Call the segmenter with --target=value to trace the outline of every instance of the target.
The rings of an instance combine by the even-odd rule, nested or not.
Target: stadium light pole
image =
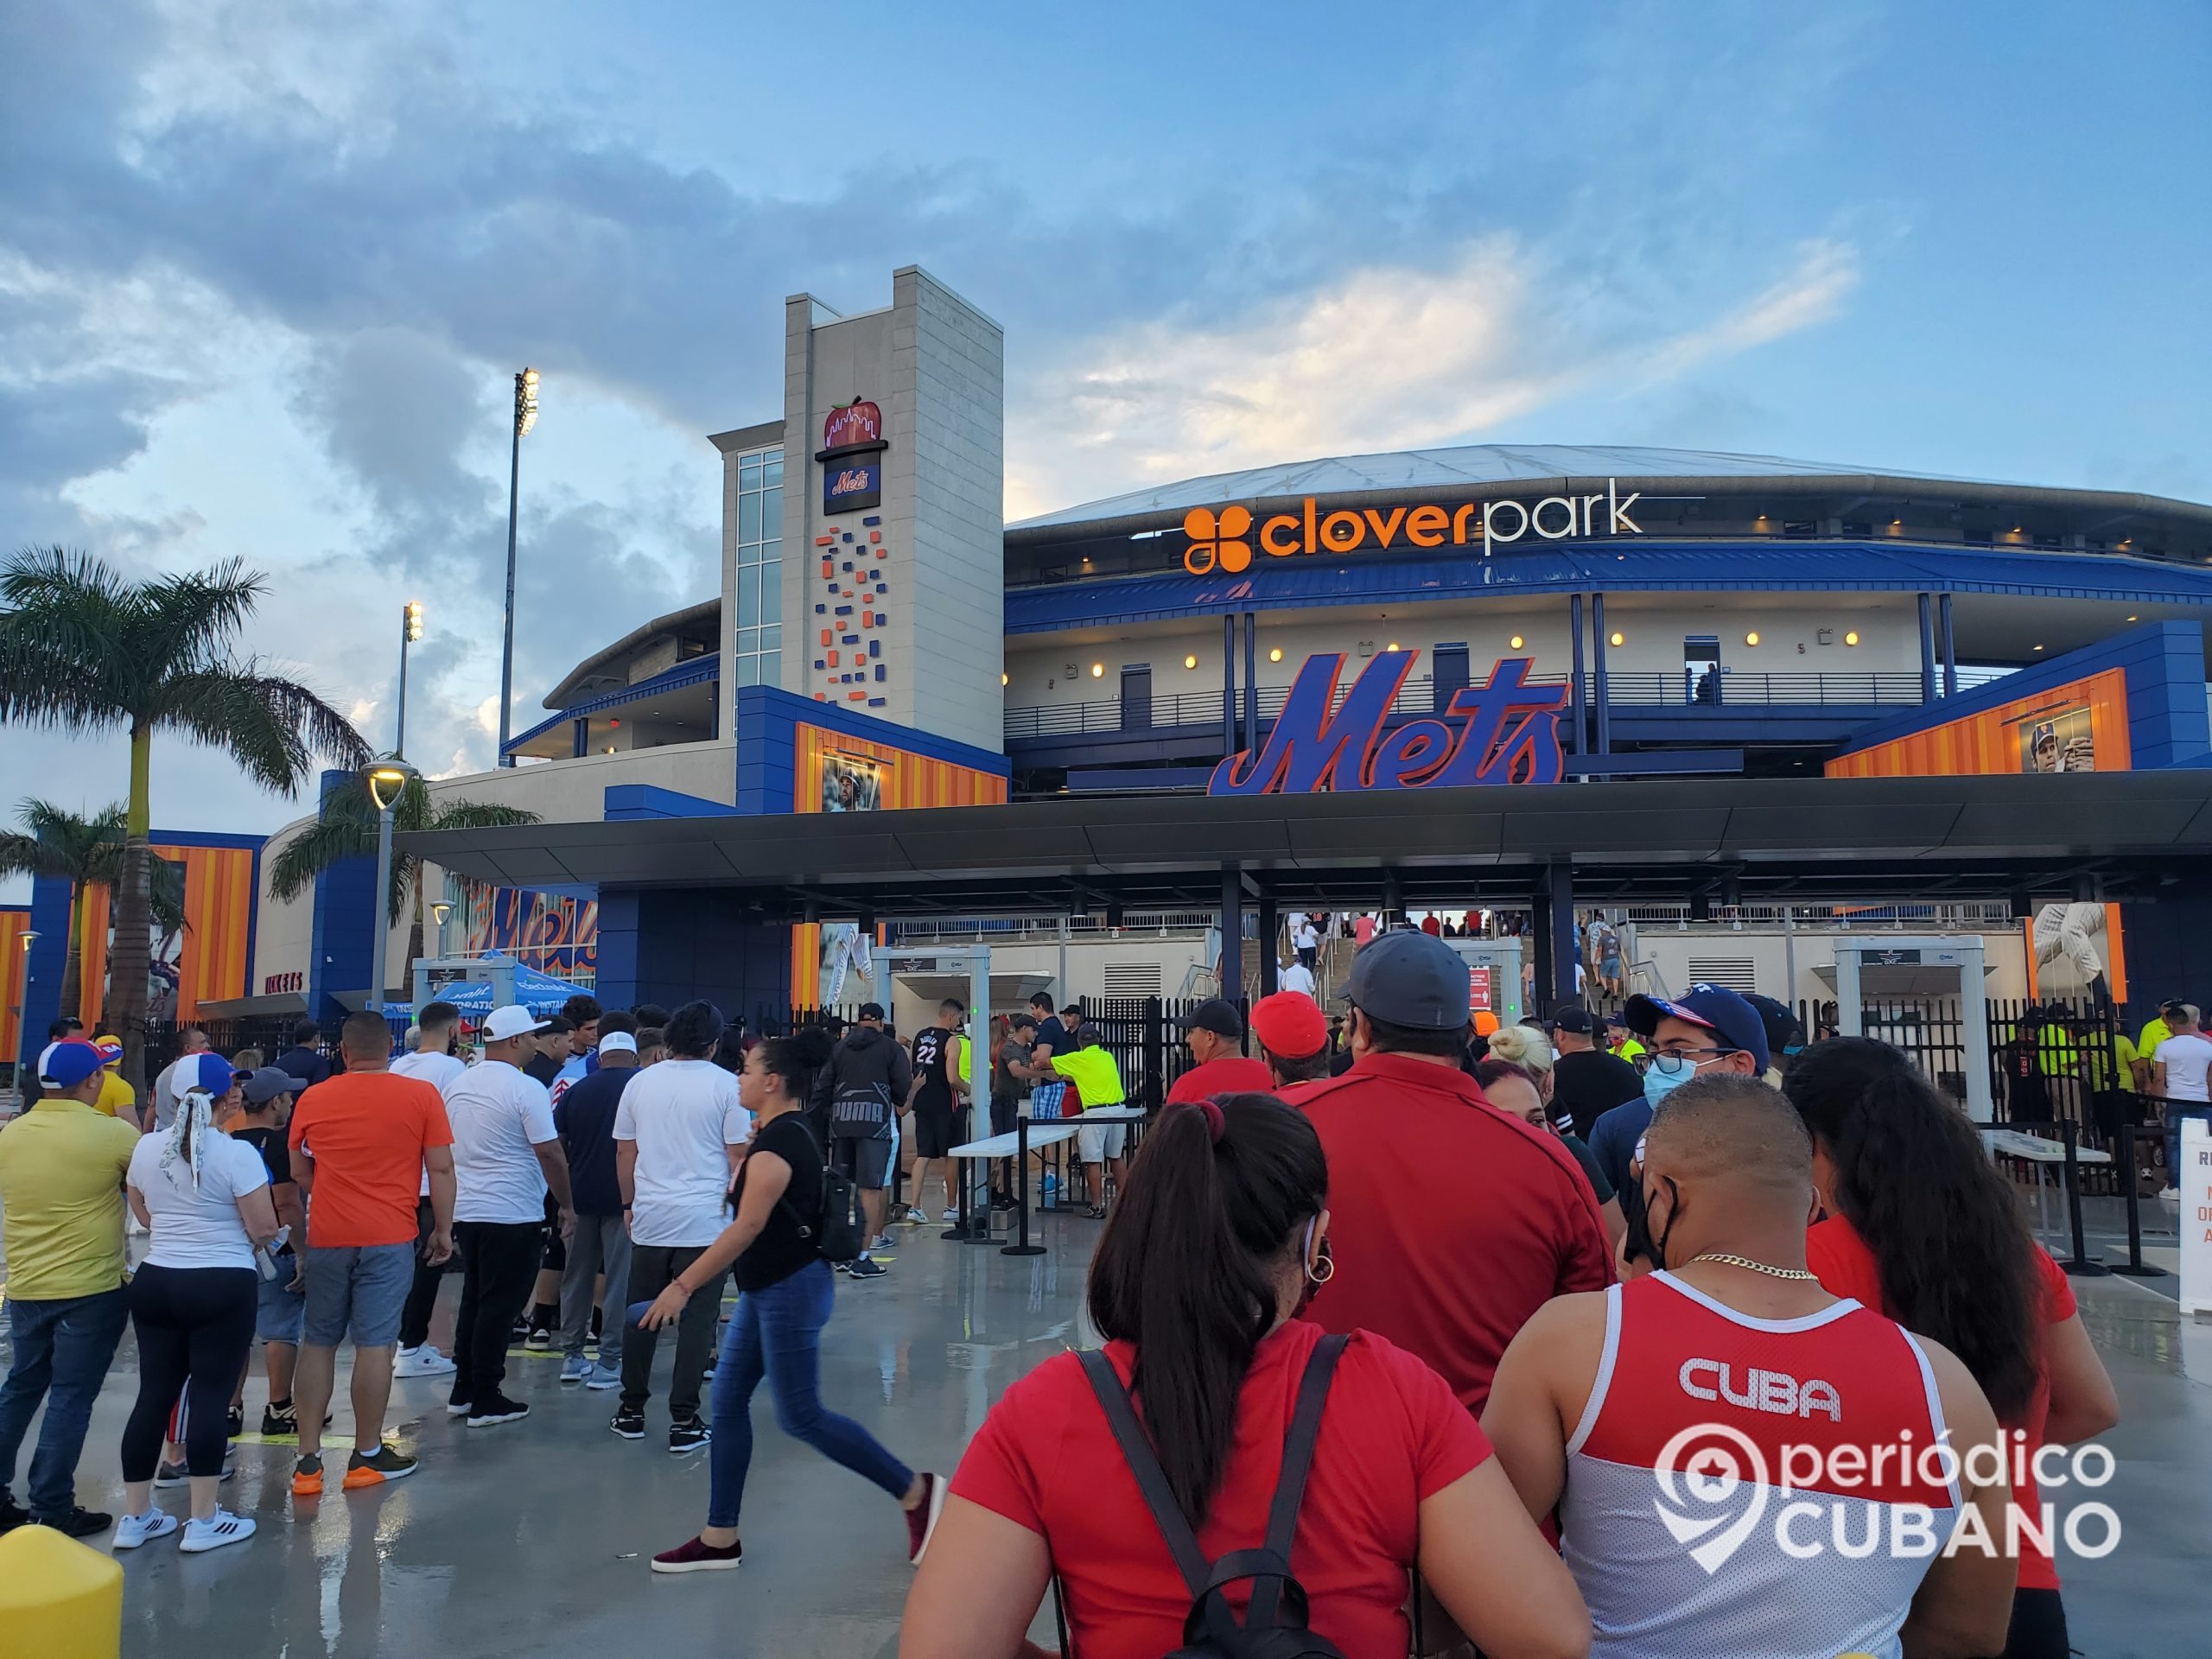
[[[410,601],[404,606],[397,694],[394,754],[404,753],[408,668],[408,647],[423,637],[423,607],[420,601]]]
[[[508,526],[497,765],[504,768],[514,765],[509,753],[515,597],[519,440],[533,428],[538,414],[537,391],[540,378],[538,372],[528,367],[516,374],[511,467],[510,508]]]
[[[18,1039],[16,1046],[15,1081],[19,1100],[28,1102],[30,1094],[22,1077],[23,1055],[29,1046],[26,1027],[29,985],[29,958],[32,946],[40,936],[36,931],[27,929],[19,937],[21,950],[21,982],[16,1005]]]
[[[378,817],[378,845],[375,887],[372,899],[372,960],[369,1007],[380,1013],[385,1007],[386,964],[390,917],[388,898],[391,873],[394,809],[409,783],[420,775],[417,771],[395,754],[372,764],[365,777]]]

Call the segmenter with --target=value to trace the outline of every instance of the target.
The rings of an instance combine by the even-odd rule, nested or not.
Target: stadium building
[[[1073,992],[1195,990],[1217,966],[1225,869],[1263,906],[1548,909],[1547,988],[1561,988],[1574,906],[1680,917],[1645,933],[1655,982],[1713,970],[1789,997],[1821,995],[1821,949],[1783,939],[1808,914],[1922,919],[1988,936],[1993,988],[2024,995],[2069,974],[2155,997],[2197,971],[2202,828],[2192,804],[2212,781],[2204,620],[2212,604],[2212,507],[2170,499],[1745,455],[1618,447],[1484,445],[1313,459],[1157,485],[1008,524],[1002,520],[1002,336],[995,322],[924,271],[904,269],[885,308],[842,315],[808,294],[785,302],[783,404],[712,438],[724,486],[721,589],[608,641],[549,690],[498,772],[439,781],[439,792],[531,807],[543,825],[420,842],[451,918],[426,951],[506,950],[622,1000],[707,992],[738,1007],[801,1005],[872,986],[871,946],[989,931],[1021,980]],[[176,992],[177,1008],[329,1014],[367,994],[369,873],[340,868],[294,903],[274,902],[259,873],[291,828],[222,849],[238,951]],[[1875,845],[1910,801],[2007,826],[1976,845]],[[1325,861],[1284,850],[1297,826],[1368,809],[1274,798],[1388,796]],[[1789,832],[1741,846],[1680,815],[1724,800],[1740,811],[1773,802]],[[51,892],[33,904],[32,1023],[60,976]],[[1149,842],[1119,863],[1095,838],[1110,823],[1191,844],[1190,871]],[[2031,918],[2050,904],[2073,907],[2063,943],[2037,942]],[[969,808],[870,828],[808,817]],[[937,823],[960,825],[960,855],[907,839]],[[969,871],[1005,832],[1005,884]],[[1055,854],[1053,837],[1077,828],[1093,845]],[[1904,779],[1988,779],[1904,792]]]

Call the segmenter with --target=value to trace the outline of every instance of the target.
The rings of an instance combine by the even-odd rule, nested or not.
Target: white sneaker
[[[256,1521],[219,1509],[207,1520],[194,1519],[187,1522],[180,1545],[181,1553],[201,1553],[245,1541],[256,1531]]]
[[[393,1376],[397,1378],[421,1378],[452,1375],[458,1370],[454,1361],[426,1344],[419,1348],[400,1349],[393,1363]]]
[[[179,1523],[174,1516],[156,1507],[142,1516],[124,1515],[116,1522],[111,1548],[117,1550],[137,1548],[150,1540],[164,1536],[175,1530]]]
[[[926,1224],[927,1218],[925,1214],[918,1206],[909,1206],[906,1213],[905,1219],[908,1224],[919,1226]]]
[[[943,1222],[946,1224],[957,1224],[960,1218],[957,1210],[949,1206],[943,1211],[942,1217]]]

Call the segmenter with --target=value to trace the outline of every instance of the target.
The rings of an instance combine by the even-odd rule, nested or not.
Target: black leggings
[[[141,1268],[129,1287],[129,1303],[139,1352],[140,1389],[124,1432],[120,1461],[126,1483],[154,1479],[169,1415],[181,1395],[185,1397],[187,1468],[192,1476],[219,1476],[225,1458],[229,1403],[251,1351],[256,1322],[258,1277],[252,1268],[172,1268],[149,1264]]]
[[[2054,1589],[2016,1588],[2007,1643],[2002,1659],[2065,1659],[2070,1649],[2067,1624],[2060,1592]]]

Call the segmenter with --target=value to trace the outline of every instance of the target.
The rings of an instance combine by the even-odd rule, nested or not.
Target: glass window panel
[[[760,572],[753,569],[741,569],[736,574],[737,605],[736,625],[741,630],[757,626],[760,618]]]
[[[780,620],[781,600],[780,563],[770,561],[763,563],[760,568],[762,591],[760,619],[765,621],[777,621]]]
[[[739,477],[744,487],[757,488],[761,480],[764,459],[758,455],[741,457],[738,466]]]
[[[766,561],[774,561],[780,557],[780,539],[772,534],[761,543],[761,557]]]
[[[736,563],[742,567],[758,564],[762,557],[762,549],[760,544],[740,543],[736,550]]]
[[[749,628],[740,628],[735,631],[734,650],[740,654],[749,654],[758,650],[758,629]]]
[[[778,651],[780,647],[780,626],[768,626],[760,631],[760,649],[766,652]]]
[[[758,683],[757,678],[759,660],[756,657],[745,656],[736,658],[733,664],[734,683],[740,686],[749,685]]]
[[[761,497],[756,493],[741,494],[738,505],[738,537],[741,543],[757,542],[760,539]]]
[[[765,480],[769,486],[779,486],[783,480],[783,457],[780,450],[769,453],[766,459]]]
[[[780,653],[777,652],[767,652],[760,656],[760,683],[779,687],[781,682],[780,664]]]
[[[779,485],[767,488],[763,498],[764,503],[761,513],[761,532],[765,538],[779,536],[782,508],[782,492]]]

